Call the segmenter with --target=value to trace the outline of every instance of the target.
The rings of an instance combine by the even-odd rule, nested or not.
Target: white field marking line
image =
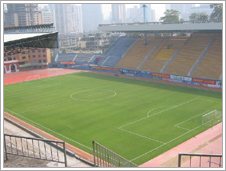
[[[186,102],[182,103],[179,104],[169,108],[153,114],[151,115],[149,115],[150,112],[159,108],[162,108],[166,106],[162,106],[157,108],[152,109],[147,113],[147,117],[142,118],[138,120],[134,121],[124,125],[120,126],[119,129],[121,129],[121,128],[135,123],[148,118],[149,117],[151,117],[161,113],[177,107],[188,103],[192,101],[197,100],[197,98],[190,100]]]
[[[180,106],[186,104],[195,100],[197,100],[197,98],[190,100],[183,103],[181,103],[172,107],[169,108],[153,114],[149,116],[150,111],[156,110],[156,109],[164,107],[164,106],[156,108],[155,108],[151,110],[147,113],[147,117],[145,117],[135,121],[129,123],[121,126],[117,128],[123,131],[125,131],[132,134],[139,136],[143,138],[149,139],[160,143],[165,143],[163,142],[152,138],[146,137],[145,136],[129,131],[128,131],[124,129],[121,129],[124,127],[135,123],[148,118],[151,116],[154,116],[161,113],[169,110]]]
[[[43,105],[40,107],[35,108],[26,110],[19,113],[25,113],[29,111],[37,110],[41,109],[52,106],[62,104],[73,100],[65,100],[67,101],[58,102],[53,104]]]
[[[202,113],[190,118],[175,125],[174,126],[182,129],[189,130],[190,130],[190,129],[178,126],[179,125],[180,125],[192,119],[204,114],[209,112],[210,111],[212,110],[208,110],[204,112],[202,112]]]
[[[151,110],[147,113],[147,117],[144,117],[140,119],[134,121],[127,124],[123,125],[119,127],[118,128],[118,129],[122,129],[122,128],[135,123],[148,118],[149,116],[148,115],[150,112],[151,111],[164,107],[163,105],[162,107],[158,107]]]
[[[131,122],[122,126],[121,126],[117,128],[128,133],[136,135],[140,137],[154,141],[159,143],[163,144],[164,142],[158,140],[148,137],[141,135],[137,133],[126,130],[121,127],[123,127],[133,124],[140,121],[148,118],[148,116],[143,118],[142,118],[133,122]],[[159,108],[152,109],[154,110],[162,107],[157,107]]]
[[[164,144],[164,142],[158,140],[148,137],[138,134],[134,132],[129,131],[121,128],[117,128],[123,131],[128,132],[128,133],[136,135],[140,137],[154,141],[159,143]]]
[[[195,98],[186,102],[182,103],[179,104],[169,108],[161,111],[153,114],[151,115],[148,116],[151,117],[157,115],[161,113],[172,109],[183,105],[189,103],[198,99],[199,98]]]
[[[159,146],[158,146],[155,148],[137,157],[131,160],[132,161],[133,161],[146,155],[164,146],[172,142],[173,141],[174,141],[187,134],[203,126],[204,125],[199,125],[201,126],[198,126],[195,128],[191,130],[189,130],[183,134],[165,143]],[[202,114],[204,113],[203,111]],[[199,99],[198,97],[197,99]],[[201,115],[200,113],[199,115]]]
[[[222,103],[220,102],[211,100],[199,98],[197,99],[208,101],[216,103]]]
[[[114,97],[118,94],[114,91],[112,90],[105,90],[102,92],[92,94],[78,98],[74,98],[73,95],[78,93],[88,91],[92,91],[90,90],[83,90],[85,91],[81,91],[71,94],[71,96],[70,96],[72,100],[87,101],[97,101],[109,99]],[[93,96],[104,93],[104,91],[109,91],[114,93],[112,96],[103,98],[101,99],[87,100],[80,99],[83,98]]]
[[[198,126],[195,128],[191,130],[190,130],[183,134],[165,143],[159,146],[158,146],[155,148],[141,155],[136,157],[137,158],[135,158],[130,161],[133,161],[146,155],[149,153],[150,153],[168,144],[172,142],[173,141],[174,141],[187,134],[195,130],[196,129],[200,128],[201,127],[203,126],[201,125],[199,126]]]
[[[21,117],[22,118],[26,119],[28,121],[41,127],[54,133],[62,137],[71,141],[84,147],[92,151],[93,151],[93,149],[76,141],[73,140],[61,134],[50,129],[46,127],[31,120],[23,116],[8,109],[7,108],[4,108],[4,111],[6,109],[8,112],[9,110],[9,112]]]
[[[154,109],[152,109],[147,113],[147,117],[149,117],[149,113],[156,109],[157,109],[165,107],[166,106],[162,106]]]
[[[4,88],[4,90],[8,91],[9,92],[13,92],[9,90]]]

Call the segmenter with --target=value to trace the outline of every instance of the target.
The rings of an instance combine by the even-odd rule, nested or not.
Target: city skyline
[[[35,17],[35,23],[31,23],[27,25],[54,23],[53,24],[57,31],[61,34],[67,33],[71,33],[92,32],[97,30],[99,24],[125,23],[150,22],[160,22],[160,18],[164,16],[165,10],[169,9],[173,9],[178,11],[180,16],[178,17],[186,21],[189,21],[189,15],[192,13],[201,11],[210,14],[212,10],[208,4],[198,6],[198,4],[174,4],[146,4],[146,16],[144,19],[143,6],[145,4],[125,4],[121,3],[117,4],[107,4],[95,3],[91,4],[87,3],[80,4],[68,3],[59,3],[55,4],[49,3],[51,4],[36,4],[36,7],[39,12],[40,16]],[[10,10],[11,3],[7,4],[8,9],[5,9],[5,18],[4,24],[10,26],[8,25],[13,25],[17,26],[22,24],[18,24],[17,15],[20,16],[20,13],[10,13]],[[108,6],[108,10],[109,18],[104,17],[104,9],[106,12],[106,5]],[[23,4],[19,3],[14,5],[18,5],[18,8]],[[158,5],[162,8],[157,9],[156,6]],[[161,11],[162,15],[159,15]],[[34,16],[31,13],[30,16]],[[30,23],[30,20],[26,21]],[[26,4],[29,6],[31,4]]]
[[[164,15],[165,9],[165,4],[151,4],[151,8],[155,10],[156,14],[156,20],[157,20]],[[112,11],[111,6],[111,4],[102,4],[102,8],[103,18],[105,19],[109,19],[110,15]],[[137,5],[138,9],[140,4],[131,3],[129,4],[125,4],[126,8],[126,10],[129,8],[133,8],[135,5],[136,7]],[[47,4],[38,4],[41,7],[49,5]],[[81,4],[80,4],[76,4],[74,5],[81,6]],[[147,4],[149,4],[148,2]]]

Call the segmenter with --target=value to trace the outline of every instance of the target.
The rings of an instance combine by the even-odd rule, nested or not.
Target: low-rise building
[[[33,49],[25,48],[19,53],[4,52],[4,62],[7,61],[18,60],[20,70],[33,69],[43,68],[47,68],[49,63],[51,63],[51,60],[50,49],[46,48],[41,48]]]

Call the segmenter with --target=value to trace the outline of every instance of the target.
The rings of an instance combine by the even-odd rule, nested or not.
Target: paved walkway
[[[139,166],[142,167],[178,167],[178,153],[193,153],[214,154],[222,154],[222,123],[219,124],[194,137],[179,145],[164,153],[145,163]],[[198,162],[199,158],[192,160],[192,167],[199,167]],[[185,161],[187,162],[182,163],[182,167],[189,167],[189,161]],[[212,167],[217,167],[213,163]],[[207,167],[207,165],[202,165],[203,167]]]

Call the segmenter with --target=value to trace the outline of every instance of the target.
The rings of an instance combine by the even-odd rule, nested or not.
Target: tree
[[[168,9],[164,12],[165,16],[160,18],[160,22],[161,21],[164,23],[169,23],[183,21],[179,19],[179,13],[180,15],[179,11],[171,9]]]
[[[204,22],[208,21],[208,15],[204,13],[192,13],[189,17],[190,21],[193,22]]]
[[[222,22],[222,4],[210,4],[210,8],[213,8],[213,10],[210,16],[210,21],[213,21]]]

